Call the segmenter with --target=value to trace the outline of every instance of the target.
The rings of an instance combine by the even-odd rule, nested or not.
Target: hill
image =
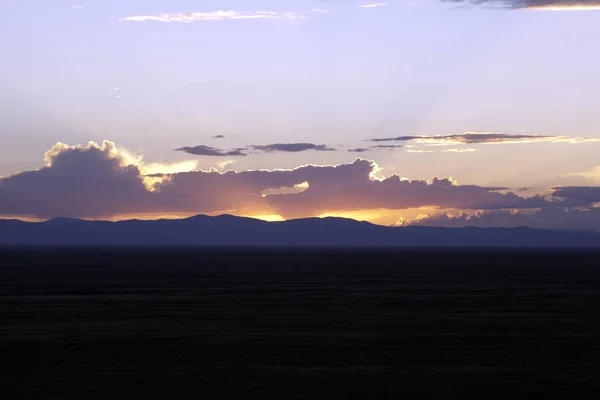
[[[36,223],[13,220],[0,220],[0,245],[55,246],[262,246],[357,246],[365,247],[416,246],[493,246],[546,247],[600,247],[600,233],[588,231],[541,230],[526,227],[514,228],[488,228],[388,227],[342,218],[312,218],[292,220],[281,222],[269,222],[248,218],[225,215],[214,217],[199,215],[190,218],[175,220],[131,220],[115,222],[78,220],[62,218]]]

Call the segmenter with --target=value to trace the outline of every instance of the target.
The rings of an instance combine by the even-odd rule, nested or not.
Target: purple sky
[[[449,177],[459,184],[506,188],[520,198],[551,194],[554,186],[593,186],[600,183],[600,130],[600,78],[600,53],[596,50],[600,29],[600,1],[582,1],[577,10],[563,10],[569,2],[537,1],[483,2],[479,5],[450,1],[388,1],[386,6],[364,7],[369,1],[337,0],[220,1],[166,0],[101,1],[95,0],[8,0],[0,30],[0,42],[4,56],[0,68],[0,177],[0,216],[51,217],[66,211],[21,200],[52,190],[47,181],[14,179],[9,176],[47,166],[43,155],[58,142],[77,145],[110,140],[133,156],[144,154],[144,167],[136,160],[129,162],[141,173],[155,172],[177,171],[220,169],[290,169],[305,165],[351,165],[357,156],[376,162],[381,178],[395,175],[415,181]],[[385,219],[368,218],[384,224],[421,215],[424,207],[475,212],[482,204],[452,203],[420,197],[420,204],[389,200],[322,204],[314,184],[305,193],[287,196],[285,206],[270,200],[269,209],[249,200],[251,213],[291,216],[337,212],[385,215]],[[152,213],[173,214],[205,211],[190,204],[161,210],[151,205],[120,208],[114,203],[104,211],[90,209],[79,216],[92,217]],[[82,188],[56,187],[55,197],[60,204],[61,194]],[[22,191],[16,183],[47,185]],[[587,209],[599,201],[568,204]],[[80,163],[91,153],[82,150]],[[555,208],[559,199],[546,198]],[[358,196],[341,190],[338,196]],[[231,210],[214,206],[210,212]],[[14,202],[31,207],[15,209]],[[290,212],[291,202],[302,202]]]

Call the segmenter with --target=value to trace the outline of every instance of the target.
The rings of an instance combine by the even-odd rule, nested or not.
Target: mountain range
[[[545,230],[526,227],[512,228],[477,228],[473,227],[457,228],[425,227],[389,227],[343,218],[311,218],[291,220],[280,222],[267,222],[255,219],[228,215],[214,216],[197,215],[193,217],[175,220],[130,220],[114,222],[58,218],[42,222],[26,222],[18,220],[0,220],[0,246],[22,245],[27,246],[255,246],[259,247],[280,246],[332,246],[368,247],[475,246],[550,247],[600,247],[600,232],[589,231]]]

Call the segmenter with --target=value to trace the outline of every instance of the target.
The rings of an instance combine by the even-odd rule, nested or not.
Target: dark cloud
[[[495,8],[524,9],[565,9],[600,8],[600,0],[440,0],[455,3],[483,6],[489,6]]]
[[[375,142],[406,141],[412,141],[424,143],[459,144],[494,143],[521,142],[552,140],[559,140],[563,137],[532,135],[515,135],[499,133],[466,133],[460,134],[437,136],[404,136],[385,138],[378,138],[370,139],[370,141]]]
[[[214,170],[144,175],[145,164],[115,147],[110,141],[101,145],[75,146],[57,145],[47,153],[47,166],[39,170],[26,172],[0,180],[0,215],[50,217],[102,217],[139,214],[198,213],[222,212],[251,214],[256,213],[278,214],[288,218],[320,215],[324,212],[369,209],[400,209],[427,206],[451,209],[488,209],[553,207],[557,204],[539,196],[521,197],[511,192],[499,193],[503,188],[453,184],[450,180],[436,178],[431,181],[410,181],[394,176],[381,180],[374,178],[379,169],[375,162],[359,158],[350,164],[317,166],[308,165],[286,170],[229,171],[221,173]],[[274,194],[279,188],[299,187],[303,191],[293,194]]]
[[[399,141],[408,141],[415,140],[421,138],[426,138],[423,136],[424,137],[418,136],[397,136],[399,137],[379,138],[370,139],[367,141],[376,142]]]
[[[580,186],[568,186],[564,187],[553,187],[553,196],[562,199],[565,204],[573,206],[585,206],[600,202],[600,187]]]
[[[562,136],[526,135],[516,134],[493,133],[479,132],[468,132],[461,134],[430,136],[403,136],[383,138],[375,138],[366,140],[372,142],[411,142],[435,145],[483,144],[531,143],[548,142],[553,143],[578,143],[595,142],[600,141],[600,138],[589,138]]]
[[[438,0],[443,3],[450,3],[499,9],[553,9],[557,10],[582,9],[596,9],[600,8],[600,0]],[[323,2],[331,2],[336,0],[319,0]]]
[[[352,152],[359,153],[366,152],[370,149],[364,148],[356,148],[347,150],[348,152]]]
[[[381,180],[370,179],[377,168],[374,162],[360,159],[346,166],[354,171],[354,178],[341,177],[343,179],[314,181],[308,180],[309,188],[303,192],[292,196],[284,195],[268,196],[267,201],[281,215],[288,217],[298,217],[323,213],[332,210],[389,209],[406,209],[426,206],[457,209],[489,209],[546,207],[555,205],[540,196],[521,197],[511,192],[503,193],[498,192],[507,188],[491,187],[483,187],[471,185],[455,185],[450,180],[434,178],[431,182],[415,180],[402,180],[397,175]]]
[[[462,212],[456,215],[445,214],[445,213],[428,217],[422,217],[408,225],[455,227],[473,226],[478,227],[515,227],[526,226],[543,229],[600,230],[600,208],[585,209],[565,208],[543,208],[532,212],[523,212],[507,210],[496,210],[480,212],[473,214]]]
[[[127,165],[123,156],[119,155],[113,143],[105,142],[101,145],[91,144],[87,147],[74,147],[58,144],[46,153],[47,166],[37,170],[20,173],[0,180],[0,215],[51,217],[107,217],[115,214],[148,212],[157,208],[156,199],[145,185],[139,168],[135,165]]]
[[[248,152],[252,151],[262,153],[287,152],[300,152],[312,150],[319,151],[336,151],[336,150],[325,145],[320,145],[309,143],[274,143],[276,144],[260,145],[251,145],[246,147],[223,150],[208,146],[202,145],[191,147],[183,147],[175,150],[178,151],[183,151],[193,155],[216,156],[246,156]]]
[[[225,137],[224,135],[220,134],[218,135],[212,136],[212,138],[217,139],[224,139]]]
[[[401,145],[377,145],[370,147],[373,149],[387,149],[389,150],[397,148],[402,148],[405,146]]]
[[[248,155],[243,152],[244,149],[235,149],[228,151],[221,150],[213,147],[202,145],[191,147],[184,147],[176,149],[175,151],[182,151],[192,155],[213,156],[244,156]]]
[[[320,151],[334,151],[336,150],[325,145],[320,145],[308,143],[274,143],[276,144],[262,145],[253,145],[248,147],[254,150],[271,153],[272,152],[299,152],[311,150]]]

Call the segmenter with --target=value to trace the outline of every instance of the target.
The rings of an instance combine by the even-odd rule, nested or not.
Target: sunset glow
[[[546,228],[592,227],[599,230],[600,135],[597,106],[600,102],[600,52],[594,51],[600,30],[597,18],[598,0],[554,1],[402,2],[289,2],[233,0],[226,3],[185,0],[141,2],[100,2],[75,4],[33,0],[11,4],[9,22],[0,25],[0,41],[9,56],[3,64],[0,116],[0,134],[6,144],[0,150],[0,217],[37,221],[59,217],[114,221],[128,218],[153,219],[228,214],[275,221],[315,217],[343,217],[389,226],[430,225],[536,226]]]

